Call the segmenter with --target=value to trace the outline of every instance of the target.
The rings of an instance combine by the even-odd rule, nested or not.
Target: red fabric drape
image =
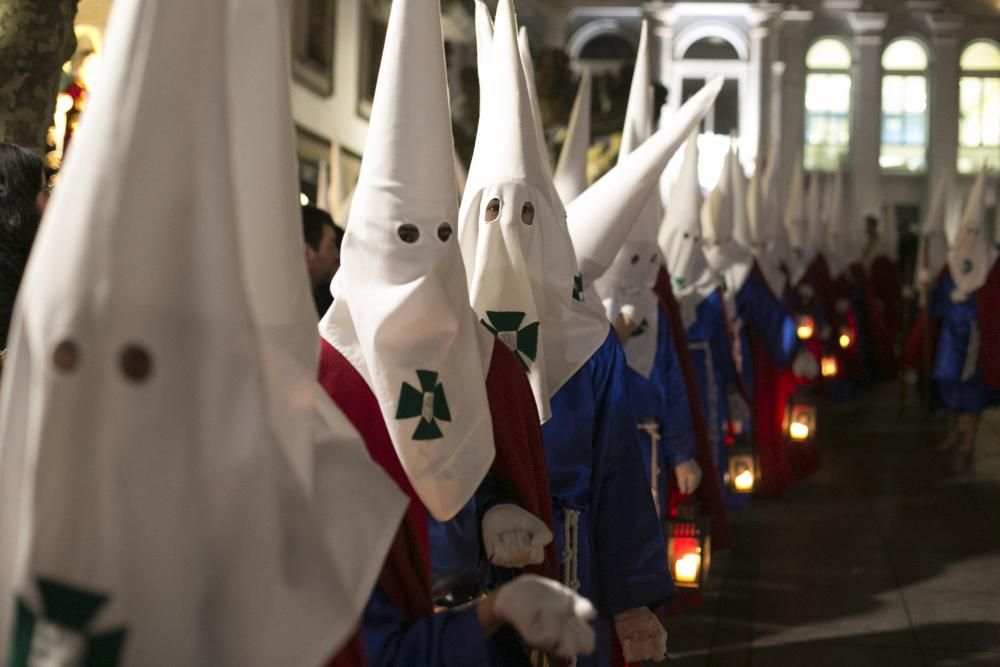
[[[980,362],[980,368],[984,385],[991,389],[1000,389],[1000,259],[993,266],[985,284],[976,292],[977,306],[977,318],[981,335]]]

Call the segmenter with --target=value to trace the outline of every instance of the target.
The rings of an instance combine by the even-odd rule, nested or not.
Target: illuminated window
[[[918,40],[904,38],[893,41],[884,51],[882,59],[883,74],[882,85],[882,132],[880,164],[883,169],[906,172],[922,172],[926,170],[927,118],[928,101],[926,72],[928,64],[927,52]]]
[[[1000,46],[993,42],[985,40],[976,40],[964,49],[960,61],[961,74],[960,83],[959,108],[960,113],[959,126],[958,170],[962,173],[971,173],[977,171],[984,165],[992,169],[1000,168],[1000,99]]]
[[[807,53],[806,62],[807,70],[805,100],[805,134],[804,167],[809,170],[836,171],[846,156],[850,140],[851,78],[850,72],[852,57],[846,45],[837,38],[823,38],[814,43]]]

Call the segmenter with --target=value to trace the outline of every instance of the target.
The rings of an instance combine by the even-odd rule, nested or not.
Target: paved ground
[[[941,420],[924,421],[914,412],[899,419],[897,389],[889,386],[846,404],[828,407],[821,413],[820,432],[825,469],[778,500],[757,500],[734,521],[735,546],[729,555],[718,560],[704,608],[669,620],[671,665],[904,667],[930,665],[1000,665],[1000,415],[990,414],[978,435],[976,472],[959,476],[948,475],[941,459],[932,449],[943,427]]]

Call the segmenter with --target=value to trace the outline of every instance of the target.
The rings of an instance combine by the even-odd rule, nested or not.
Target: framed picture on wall
[[[292,18],[293,75],[296,81],[321,96],[328,97],[332,95],[334,90],[334,61],[336,34],[336,18],[337,0],[294,0]]]
[[[303,196],[301,202],[316,205],[320,194],[320,182],[325,166],[329,165],[331,153],[331,141],[300,127],[296,127],[296,143],[299,171],[300,191]]]

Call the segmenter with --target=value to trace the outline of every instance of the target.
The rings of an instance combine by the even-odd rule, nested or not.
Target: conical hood
[[[925,289],[930,285],[947,261],[948,251],[948,243],[945,227],[945,218],[949,179],[948,174],[943,174],[940,179],[933,193],[927,213],[921,225],[917,259],[917,281],[920,286]]]
[[[766,164],[762,168],[759,164],[755,172],[756,184],[752,184],[750,197],[750,227],[753,240],[753,252],[760,268],[772,292],[780,298],[784,293],[787,282],[785,267],[790,267],[794,264],[787,232],[784,225],[778,202],[780,201],[776,180],[778,171],[776,163],[779,143],[776,141],[771,143]]]
[[[851,221],[845,210],[844,179],[843,170],[839,168],[834,178],[833,186],[829,190],[825,212],[826,221],[824,241],[825,247],[824,255],[829,266],[831,277],[836,278],[845,272],[854,258],[853,241],[850,228]]]
[[[227,53],[227,88],[232,161],[232,177],[241,262],[252,319],[258,333],[259,358],[265,371],[273,432],[310,489],[345,591],[344,608],[354,613],[346,621],[345,631],[362,611],[379,568],[372,558],[387,549],[395,533],[392,517],[398,516],[404,505],[396,485],[370,459],[354,429],[316,381],[319,339],[310,285],[302,267],[303,238],[301,225],[273,223],[277,220],[294,220],[299,213],[294,127],[288,83],[291,70],[288,18],[279,3],[259,3],[254,0],[228,0]],[[357,481],[357,485],[344,484],[345,477]],[[260,105],[261,94],[270,102]]]
[[[522,26],[518,31],[518,49],[525,80],[526,87],[530,102],[535,133],[539,152],[542,158],[542,166],[549,179],[552,180],[553,174],[550,154],[548,150],[542,119],[541,108],[538,97],[534,65],[530,47],[530,42],[526,27]],[[498,3],[498,13],[500,8]]]
[[[488,93],[490,89],[489,74],[493,32],[492,19],[487,5],[481,0],[476,0],[475,13],[477,65],[479,86],[479,114],[477,130],[477,136],[482,135],[486,130],[487,111],[489,102]],[[477,165],[483,165],[483,159],[477,159],[477,154],[485,144],[477,141],[474,146],[472,160],[462,188],[463,195],[470,181],[475,181],[478,177],[474,172]]]
[[[698,131],[693,129],[686,143],[684,158],[678,177],[671,191],[670,203],[658,236],[658,243],[671,276],[675,293],[682,295],[691,291],[709,270],[702,248],[701,231],[701,213],[703,198],[698,178],[698,167],[699,153],[697,145]]]
[[[457,224],[456,185],[440,10],[438,0],[396,0],[392,7],[360,175],[341,252],[341,267],[333,283],[334,304],[320,325],[321,334],[353,364],[375,394],[400,461],[420,499],[434,516],[443,521],[453,516],[469,500],[491,464],[494,454],[491,417],[484,384],[491,348],[469,307],[461,255],[454,234]]]
[[[789,186],[788,202],[784,217],[785,227],[792,252],[786,260],[789,264],[789,276],[793,285],[797,285],[804,275],[813,258],[810,253],[809,224],[809,211],[807,203],[805,182],[801,159],[801,155],[797,154],[796,160]]]
[[[748,182],[739,158],[739,152],[734,141],[734,158],[731,166],[732,170],[734,201],[733,228],[732,236],[736,244],[749,251],[752,247],[753,242],[749,219]]]
[[[688,100],[674,116],[669,127],[660,130],[570,204],[567,209],[570,231],[585,287],[608,270],[635,225],[643,225],[640,235],[652,236],[662,217],[655,187],[670,160],[713,105],[724,81],[720,76],[708,84]]]
[[[571,115],[566,137],[554,177],[554,184],[563,204],[568,205],[588,187],[587,169],[588,163],[587,157],[590,144],[591,120],[591,96],[592,78],[589,70],[585,67],[582,72],[578,92]]]
[[[651,68],[651,56],[649,48],[649,20],[643,19],[635,66],[633,74],[618,160],[619,164],[651,136],[653,129],[653,94]]]
[[[724,295],[732,306],[735,296],[743,285],[752,267],[752,255],[749,249],[739,245],[734,238],[735,220],[738,208],[743,208],[742,215],[745,225],[745,188],[742,183],[743,175],[735,150],[732,146],[726,157],[720,178],[704,205],[701,214],[705,257],[710,267],[721,279]]]
[[[289,466],[268,392],[273,379],[260,359],[259,323],[265,320],[242,270],[245,226],[234,198],[234,149],[230,141],[226,10],[244,28],[243,4],[189,0],[137,0],[115,4],[109,24],[101,86],[95,90],[39,233],[23,283],[0,401],[0,562],[0,636],[24,638],[20,647],[5,641],[0,657],[12,665],[38,660],[79,664],[262,665],[310,663],[332,654],[358,621],[359,587],[371,587],[375,568],[336,573],[300,481]],[[354,548],[384,553],[369,524],[362,521]],[[399,505],[374,530],[392,536]],[[362,453],[357,435],[342,444],[347,459]],[[150,118],[170,118],[165,126],[149,132]]]
[[[951,299],[957,302],[963,301],[984,285],[998,257],[998,251],[986,213],[986,172],[985,167],[979,174],[967,198],[964,213],[953,244],[947,258],[950,271],[956,287]]]
[[[510,0],[500,0],[497,11],[491,65],[488,129],[476,138],[484,150],[477,150],[476,181],[470,180],[460,211],[460,234],[473,307],[490,330],[498,332],[509,346],[523,338],[531,345],[516,345],[534,390],[542,419],[549,417],[549,398],[580,368],[608,336],[608,324],[602,313],[582,302],[583,288],[578,275],[576,259],[566,226],[566,217],[543,158],[519,47],[514,12]]]

